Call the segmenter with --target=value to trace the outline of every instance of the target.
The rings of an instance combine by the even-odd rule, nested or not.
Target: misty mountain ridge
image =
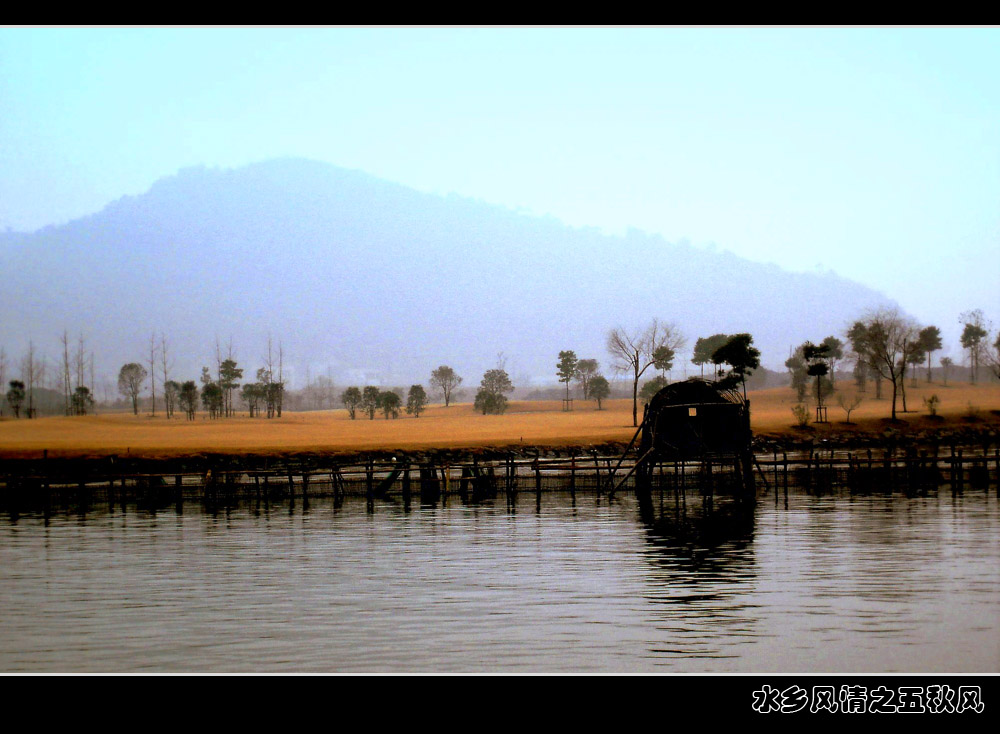
[[[174,378],[193,379],[214,360],[216,338],[225,348],[230,336],[246,379],[261,365],[269,334],[284,347],[287,374],[300,385],[306,369],[344,383],[426,384],[432,368],[451,364],[472,388],[502,351],[513,380],[554,381],[559,350],[572,349],[582,358],[597,358],[607,376],[612,374],[604,340],[611,327],[641,328],[654,317],[676,323],[689,341],[673,372],[675,378],[698,371],[688,360],[696,337],[750,331],[766,365],[780,369],[792,345],[842,332],[864,309],[889,302],[885,295],[832,273],[799,273],[631,230],[624,236],[607,235],[594,228],[572,228],[551,217],[531,216],[469,198],[427,194],[359,172],[291,157],[232,169],[189,168],[155,183],[145,194],[121,198],[93,215],[31,233],[0,233],[0,262],[8,275],[0,300],[4,329],[0,342],[15,359],[32,339],[42,353],[55,358],[63,330],[84,335],[102,373],[115,374],[123,362],[148,360],[150,333],[167,336]]]

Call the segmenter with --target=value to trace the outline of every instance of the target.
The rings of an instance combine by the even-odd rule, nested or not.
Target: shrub
[[[796,421],[796,425],[800,427],[806,427],[809,423],[810,417],[808,408],[801,402],[790,408]]]

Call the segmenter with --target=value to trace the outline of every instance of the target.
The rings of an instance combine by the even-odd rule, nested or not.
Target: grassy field
[[[114,414],[80,417],[47,417],[34,420],[0,419],[0,456],[35,456],[47,449],[51,456],[129,454],[136,456],[165,457],[207,452],[268,454],[299,451],[352,452],[382,449],[417,449],[544,445],[551,446],[583,445],[629,440],[635,431],[631,424],[631,400],[605,401],[605,410],[597,411],[593,403],[577,399],[574,412],[562,412],[560,401],[513,402],[504,416],[483,416],[474,412],[471,404],[433,405],[418,419],[401,413],[400,419],[350,420],[345,410],[287,413],[279,420],[239,417],[214,421],[199,413],[196,420]],[[909,413],[898,415],[914,427],[964,425],[972,404],[982,418],[996,424],[1000,407],[1000,385],[936,384],[907,388]],[[789,387],[750,392],[753,431],[769,435],[793,433],[795,394]],[[845,413],[837,404],[836,396],[828,400],[830,424],[815,427],[816,433],[881,429],[890,409],[890,391],[885,389],[885,399],[876,402],[872,386],[864,401],[851,415],[854,426],[844,425]],[[945,420],[936,424],[929,420],[922,399],[936,393],[941,401],[938,412]],[[843,385],[846,394],[852,394],[852,387]]]

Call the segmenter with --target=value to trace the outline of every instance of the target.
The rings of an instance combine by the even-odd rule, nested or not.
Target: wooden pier
[[[347,457],[300,456],[272,457],[204,456],[178,460],[104,458],[98,459],[21,459],[0,461],[0,506],[45,511],[56,505],[136,502],[158,505],[199,501],[209,504],[226,504],[249,498],[264,502],[327,497],[337,502],[348,496],[364,496],[370,504],[388,497],[431,504],[455,495],[467,503],[555,491],[604,495],[635,490],[635,477],[621,481],[642,459],[636,454],[571,453],[555,455],[492,452],[479,454],[409,455],[376,454]],[[909,495],[937,491],[997,491],[1000,474],[1000,443],[975,446],[888,447],[881,449],[815,449],[807,451],[756,453],[752,458],[757,497],[781,493],[795,487],[815,494],[842,488],[854,493],[900,492]],[[643,481],[658,492],[736,495],[746,490],[745,466],[728,458],[706,456],[695,460],[663,461],[644,467]]]

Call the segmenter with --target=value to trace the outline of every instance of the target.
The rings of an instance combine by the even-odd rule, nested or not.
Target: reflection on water
[[[641,513],[631,495],[609,502],[592,494],[521,495],[513,508],[501,498],[491,503],[424,507],[386,500],[367,513],[364,499],[237,506],[212,512],[192,503],[176,510],[71,508],[47,520],[32,513],[0,522],[0,671],[648,671],[671,672],[1000,671],[1000,503],[991,495],[904,497],[791,494],[787,509],[764,501],[749,509],[719,498],[711,505],[690,494],[683,502],[668,494]]]

